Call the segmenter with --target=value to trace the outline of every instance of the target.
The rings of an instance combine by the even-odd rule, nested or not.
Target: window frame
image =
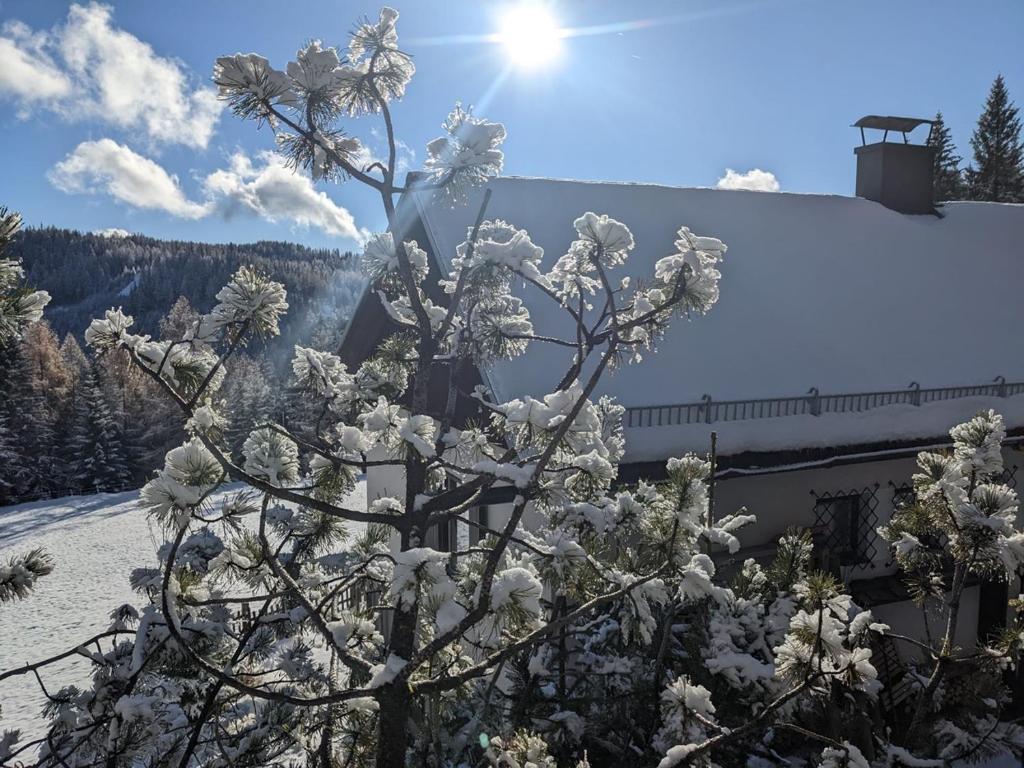
[[[879,550],[875,528],[879,522],[877,511],[878,502],[877,493],[879,485],[862,488],[824,493],[811,492],[815,499],[814,509],[815,527],[824,533],[823,545],[827,555],[837,557],[839,566],[850,567],[862,566],[872,563]],[[845,504],[847,521],[841,533],[836,530],[836,511]]]

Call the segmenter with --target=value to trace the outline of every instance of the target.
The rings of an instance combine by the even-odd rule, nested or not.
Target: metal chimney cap
[[[907,133],[924,124],[932,125],[936,121],[928,119],[892,116],[867,115],[855,122],[851,127],[866,128]]]

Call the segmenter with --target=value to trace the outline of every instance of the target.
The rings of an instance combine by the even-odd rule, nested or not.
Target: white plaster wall
[[[757,518],[757,522],[741,531],[739,535],[744,548],[770,546],[790,527],[807,528],[815,525],[815,494],[859,493],[866,488],[873,488],[877,502],[873,527],[885,524],[891,518],[895,488],[909,481],[915,470],[914,458],[901,459],[850,464],[829,468],[814,468],[760,475],[732,477],[719,481],[716,490],[716,515],[723,516],[744,507]],[[850,580],[879,577],[891,574],[895,569],[886,543],[876,536],[874,540],[875,553],[870,562],[845,569],[844,578]]]
[[[743,547],[733,559],[738,566],[752,551],[767,551],[788,528],[813,526],[815,499],[812,493],[858,492],[869,486],[874,487],[877,501],[875,527],[887,523],[893,513],[893,495],[897,486],[909,482],[916,469],[915,458],[908,458],[852,464],[829,468],[813,468],[759,475],[734,477],[720,480],[716,488],[716,511],[718,515],[729,514],[744,506],[758,518],[756,523],[742,530],[739,534]],[[919,609],[908,601],[874,607],[873,611],[880,620],[892,625],[894,630],[912,637],[924,637],[924,623]],[[383,496],[404,496],[404,473],[400,468],[376,467],[367,472],[367,502]],[[896,571],[886,543],[878,537],[875,543],[876,552],[871,562],[847,569],[842,575],[847,582],[890,575]],[[966,591],[959,624],[958,642],[965,647],[974,646],[978,612],[978,587],[973,587]],[[513,504],[489,505],[489,527],[499,529],[508,521]],[[1024,459],[1019,451],[1006,449],[1003,460],[1009,465],[1024,466]],[[529,527],[537,514],[528,508],[523,523]],[[1019,479],[1024,480],[1024,468]]]
[[[923,640],[927,637],[925,613],[909,600],[872,607],[872,612],[877,620],[891,626],[894,632],[914,638]],[[975,648],[979,605],[980,586],[973,586],[965,589],[963,594],[955,639],[956,644],[966,650]],[[931,601],[926,610],[928,627],[933,639],[940,638],[945,630],[945,623],[942,612]],[[916,659],[916,652],[910,644],[905,642],[896,642],[902,659],[907,661]]]
[[[405,475],[403,466],[372,466],[367,468],[366,476],[367,486],[366,498],[368,505],[377,499],[388,496],[404,500],[405,494]],[[369,461],[382,460],[386,457],[383,451],[376,450],[368,456]]]

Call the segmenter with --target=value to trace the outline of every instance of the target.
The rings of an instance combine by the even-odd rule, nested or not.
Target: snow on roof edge
[[[858,200],[885,208],[882,203],[850,194],[785,190],[774,191],[741,189],[724,189],[712,186],[673,184],[655,182],[612,180],[578,179],[573,178],[509,174],[493,178],[483,186],[496,182],[511,181],[541,182],[593,186],[641,188],[660,190],[690,190],[741,195],[768,195],[788,197],[820,198],[842,200]],[[936,202],[939,209],[945,206],[1000,206],[1024,208],[1024,203],[964,200]],[[433,193],[431,190],[417,190],[414,186],[411,191],[416,199],[422,217],[425,208],[420,200],[425,197],[429,201]],[[907,214],[896,212],[899,216],[914,216],[933,217],[933,213],[917,214]]]
[[[821,449],[885,442],[900,442],[934,438],[970,418],[980,410],[992,409],[1002,416],[1008,430],[1024,427],[1024,394],[1004,398],[984,396],[932,402],[919,405],[895,404],[861,412],[800,415],[699,424],[647,427],[625,427],[626,453],[623,463],[656,461],[675,452],[707,450],[712,430],[718,434],[718,448],[721,455],[734,455],[748,452],[767,453],[784,450]]]

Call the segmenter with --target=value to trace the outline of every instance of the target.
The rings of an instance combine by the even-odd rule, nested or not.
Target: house
[[[596,394],[614,395],[626,408],[627,449],[619,480],[659,479],[666,458],[688,451],[708,453],[712,431],[717,434],[717,509],[724,513],[746,505],[758,520],[743,532],[744,547],[736,558],[769,558],[778,536],[791,526],[813,527],[823,551],[861,605],[908,634],[923,635],[923,618],[895,577],[890,551],[875,531],[908,496],[918,450],[949,446],[948,429],[986,407],[997,410],[1007,420],[1006,482],[1015,485],[1024,453],[1024,206],[965,202],[932,209],[930,147],[883,141],[858,147],[858,196],[756,192],[510,177],[493,180],[486,216],[525,228],[545,252],[542,268],[551,266],[574,238],[573,219],[587,211],[606,213],[630,226],[637,245],[624,271],[636,278],[652,274],[655,261],[670,251],[680,225],[727,242],[719,302],[708,315],[674,322],[653,355],[606,375]],[[400,200],[401,238],[416,240],[429,254],[432,269],[442,276],[476,216],[483,192],[478,189],[466,205],[454,208],[428,191],[411,191]],[[536,343],[521,357],[475,373],[463,388],[482,382],[498,401],[550,392],[566,369],[571,349]],[[968,644],[1006,619],[1007,584],[971,585],[962,608],[962,643]],[[353,367],[390,331],[389,321],[372,291],[363,297],[343,343],[342,358]],[[520,289],[538,334],[558,335],[565,316],[533,289]],[[511,489],[496,489],[478,515],[496,525],[511,499]],[[870,117],[858,126],[902,133],[925,121]],[[394,475],[370,472],[368,499],[387,494]],[[438,531],[432,545],[443,548],[457,531]]]

